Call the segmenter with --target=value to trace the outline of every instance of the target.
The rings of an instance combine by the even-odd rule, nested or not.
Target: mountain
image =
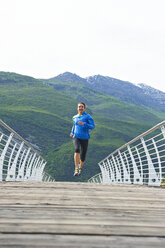
[[[47,161],[46,170],[49,173],[58,181],[85,181],[100,171],[97,163],[114,150],[161,121],[164,120],[165,114],[161,113],[150,108],[145,108],[129,104],[107,94],[104,94],[95,89],[86,86],[86,79],[82,79],[75,74],[71,74],[69,79],[67,73],[63,82],[63,75],[57,78],[45,80],[38,79],[14,73],[4,72],[0,72],[0,118],[5,122],[25,139],[38,148]],[[87,111],[91,114],[95,121],[96,127],[91,133],[91,138],[89,142],[89,147],[87,155],[87,160],[84,166],[81,178],[73,178],[74,163],[73,158],[74,148],[71,140],[69,136],[72,125],[72,117],[77,111],[77,101],[83,100],[88,103]]]
[[[92,76],[86,78],[82,78],[76,75],[69,72],[65,72],[65,73],[59,75],[59,76],[49,79],[49,83],[54,83],[55,85],[54,87],[58,90],[62,90],[58,84],[56,83],[67,83],[68,85],[71,83],[75,83],[75,81],[78,85],[82,84],[81,85],[98,91],[101,93],[112,96],[119,99],[120,100],[138,106],[142,106],[142,108],[151,108],[154,110],[165,113],[165,93],[144,84],[135,85],[135,84],[117,79],[111,77],[98,75]]]
[[[138,84],[139,88],[140,86],[141,88],[145,94],[145,95],[149,95],[153,97],[151,98],[157,99],[155,100],[159,101],[160,105],[164,106],[165,102],[165,93],[161,91],[151,87],[145,84]]]
[[[55,77],[48,79],[49,82],[53,82],[51,81],[56,82],[56,81],[58,82],[62,81],[63,82],[70,82],[83,83],[85,84],[86,83],[86,79],[82,78],[79,76],[75,74],[69,72],[65,72],[65,73],[59,75]]]

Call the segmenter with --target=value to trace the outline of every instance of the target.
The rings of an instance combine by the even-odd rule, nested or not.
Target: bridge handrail
[[[24,139],[16,132],[5,123],[0,119],[0,127],[1,125],[0,134],[0,181],[56,181],[44,171],[45,166],[47,162],[40,154],[37,150],[35,150],[31,144],[30,144]]]
[[[103,183],[107,182],[114,183],[124,183],[143,184],[156,186],[160,186],[162,181],[165,181],[165,120],[135,138],[114,151],[105,158],[98,163],[101,171],[102,181]],[[98,182],[98,178],[99,174],[98,174],[88,180],[91,182]]]
[[[42,157],[37,150],[34,149],[33,146],[32,146],[24,139],[15,131],[11,128],[5,123],[0,119],[0,125],[1,125],[5,128],[10,132],[14,134],[21,140],[29,147],[31,147],[31,149],[41,157]]]
[[[102,183],[102,175],[103,174],[99,173],[95,175],[88,180],[88,182],[101,183]]]
[[[104,159],[99,162],[99,163],[103,162],[103,161],[111,156],[117,152],[117,151],[122,149],[135,142],[141,138],[152,132],[162,126],[165,125],[165,121],[162,122],[156,125],[150,129],[138,136],[122,146],[114,151],[110,154]]]

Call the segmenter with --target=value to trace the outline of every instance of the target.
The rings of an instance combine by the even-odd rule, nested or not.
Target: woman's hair
[[[79,102],[78,105],[81,104],[85,105],[84,106],[84,110],[87,106],[84,102]]]

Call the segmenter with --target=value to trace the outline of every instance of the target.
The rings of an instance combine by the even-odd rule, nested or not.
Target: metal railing
[[[0,121],[0,181],[55,181],[51,177],[44,172],[44,170],[46,163],[45,159],[41,157],[41,155],[26,141],[18,134],[1,120]]]
[[[88,182],[95,183],[103,183],[102,173],[98,173],[100,174],[97,174],[89,179]]]
[[[89,179],[89,182],[114,183],[139,184],[143,184],[153,186],[160,186],[165,177],[165,120],[139,136],[117,149],[104,159],[98,163],[101,173],[100,173]]]

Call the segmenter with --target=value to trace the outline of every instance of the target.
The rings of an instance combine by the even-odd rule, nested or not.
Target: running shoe
[[[78,176],[82,175],[81,174],[81,168],[79,168],[78,172]]]
[[[76,167],[74,174],[74,176],[78,176],[79,175],[79,171]]]

